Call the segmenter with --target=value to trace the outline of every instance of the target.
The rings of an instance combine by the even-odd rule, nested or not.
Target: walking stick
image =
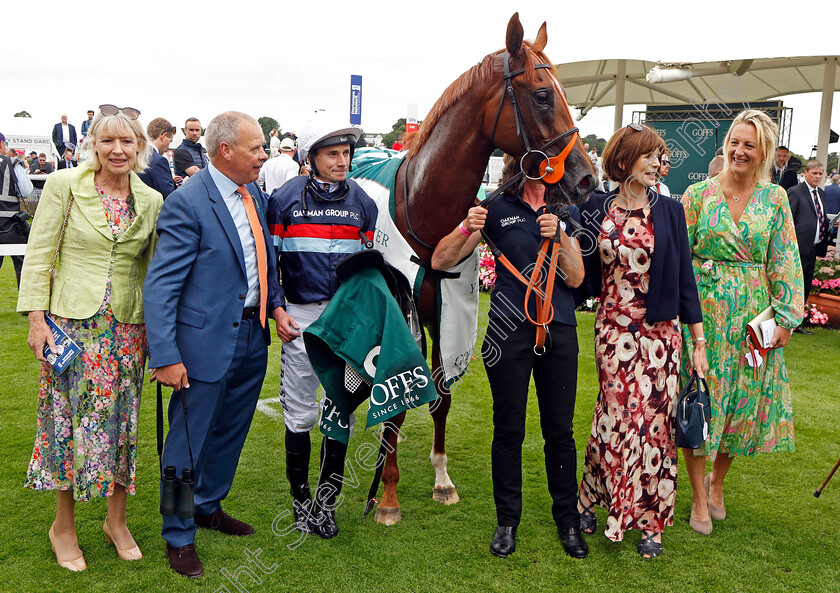
[[[840,458],[837,462],[826,478],[816,491],[813,493],[816,498],[820,497],[822,491],[827,484],[831,479],[840,466]]]

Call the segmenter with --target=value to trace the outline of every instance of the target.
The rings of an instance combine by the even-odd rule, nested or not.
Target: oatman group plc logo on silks
[[[414,407],[420,404],[420,395],[414,390],[424,388],[430,383],[430,379],[422,364],[410,369],[404,370],[386,378],[381,382],[373,384],[370,395],[371,413],[371,419],[375,420],[406,408]],[[375,362],[381,350],[381,346],[376,346],[370,350],[364,360],[364,369],[372,377],[376,377],[377,370]]]

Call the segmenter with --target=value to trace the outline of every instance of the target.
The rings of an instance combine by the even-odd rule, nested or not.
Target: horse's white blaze
[[[455,488],[448,474],[447,469],[448,458],[446,454],[435,453],[433,449],[430,455],[430,462],[435,471],[435,488]]]

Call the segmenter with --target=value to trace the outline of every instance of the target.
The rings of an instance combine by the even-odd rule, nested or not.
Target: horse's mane
[[[416,133],[412,134],[407,140],[406,149],[409,157],[414,156],[426,143],[432,131],[444,113],[475,85],[492,77],[493,71],[494,59],[506,50],[500,50],[486,56],[477,64],[462,74],[445,90],[432,107]],[[554,67],[542,51],[535,51],[531,46],[531,42],[524,40],[523,45],[539,58],[543,60],[550,65],[553,73]],[[528,81],[534,81],[536,69],[526,68],[524,75]]]

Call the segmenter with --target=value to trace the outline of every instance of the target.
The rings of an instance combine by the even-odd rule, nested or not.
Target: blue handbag
[[[679,396],[677,404],[676,421],[676,445],[681,448],[696,449],[702,448],[705,442],[709,437],[709,424],[711,417],[711,406],[709,390],[705,378],[699,378],[695,370],[691,376]]]

